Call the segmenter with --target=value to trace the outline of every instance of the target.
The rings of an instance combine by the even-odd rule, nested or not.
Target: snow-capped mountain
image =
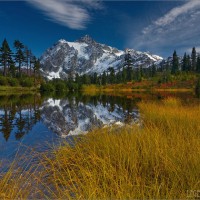
[[[91,103],[85,104],[81,102],[77,103],[74,99],[72,101],[66,100],[68,99],[58,100],[49,99],[44,102],[41,108],[41,114],[42,122],[50,129],[54,132],[63,137],[70,135],[76,135],[82,133],[86,133],[94,127],[100,127],[115,124],[122,125],[126,122],[139,124],[139,111],[136,109],[134,109],[130,112],[125,111],[119,106],[115,104],[113,108],[110,104],[106,104],[106,106],[99,102],[95,105]]]
[[[107,45],[98,43],[91,38],[91,37],[87,35],[74,42],[69,42],[63,39],[60,40],[50,48],[45,51],[40,60],[41,64],[41,71],[43,75],[49,79],[56,78],[67,78],[69,74],[75,74],[73,73],[84,74],[90,74],[95,73],[101,74],[110,67],[112,67],[116,70],[122,68],[124,63],[124,59],[126,52],[112,47]],[[129,52],[132,58],[134,67],[147,67],[155,63],[162,61],[162,57],[145,52],[139,52],[129,48]]]

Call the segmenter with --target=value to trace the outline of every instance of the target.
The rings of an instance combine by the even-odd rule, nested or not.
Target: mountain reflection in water
[[[101,127],[112,124],[135,123],[138,121],[139,115],[136,105],[134,101],[125,97],[117,97],[101,95],[99,96],[84,96],[80,95],[74,96],[73,95],[62,99],[56,98],[43,98],[39,95],[20,95],[16,96],[12,95],[13,96],[0,96],[0,133],[7,142],[10,140],[20,141],[24,137],[31,132],[35,126],[38,130],[42,126],[46,127],[46,131],[55,133],[60,136],[75,135],[87,132],[96,127]]]
[[[107,125],[114,124],[131,123],[138,122],[139,114],[136,108],[131,107],[128,109],[123,109],[123,107],[119,105],[114,101],[110,101],[104,102],[101,97],[96,101],[90,101],[84,103],[80,101],[76,101],[76,98],[72,98],[69,102],[69,99],[56,100],[50,99],[44,102],[41,108],[41,118],[44,124],[50,129],[54,132],[62,136],[72,135],[76,135],[82,133],[84,133],[90,130],[94,127],[101,127]]]

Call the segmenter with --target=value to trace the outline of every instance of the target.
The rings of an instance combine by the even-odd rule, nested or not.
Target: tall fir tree
[[[192,71],[196,71],[196,67],[197,59],[196,61],[197,57],[196,59],[197,55],[196,57],[196,51],[195,47],[193,47],[191,57],[191,69]]]
[[[24,51],[23,53],[24,46],[19,40],[15,40],[14,42],[14,46],[16,50],[15,59],[15,60],[18,64],[18,71],[20,75],[21,73],[21,69],[22,63],[23,63],[25,58],[24,55]]]
[[[133,72],[132,73],[133,69],[132,71],[133,66],[132,59],[129,51],[126,50],[125,58],[124,67],[125,67],[127,72],[126,75],[126,81],[131,81],[133,77],[132,78]]]
[[[98,83],[98,77],[96,71],[93,75],[93,83],[96,84]]]
[[[189,55],[187,55],[186,64],[186,71],[191,71],[191,60]]]
[[[177,74],[179,70],[179,62],[178,57],[176,51],[174,51],[173,55],[172,66],[171,73],[173,74]]]
[[[107,76],[105,71],[104,70],[102,77],[102,85],[106,85],[107,83]]]
[[[187,71],[187,56],[185,52],[182,62],[182,66],[181,67],[182,71]]]
[[[127,79],[127,71],[125,67],[123,67],[122,72],[122,82],[124,82],[125,83]]]
[[[25,46],[24,49],[24,60],[26,64],[27,72],[27,76],[29,73],[29,66],[30,56],[30,52],[28,48],[28,47]]]
[[[115,72],[113,67],[109,67],[108,69],[109,73],[109,83],[111,84],[115,83]]]
[[[6,39],[5,38],[0,49],[0,61],[3,66],[3,75],[6,76],[7,74],[8,68],[10,65],[12,61],[12,52]]]
[[[155,64],[153,64],[150,69],[151,71],[151,77],[154,77],[156,74],[156,68]]]
[[[197,58],[196,72],[199,73],[200,73],[200,54]]]

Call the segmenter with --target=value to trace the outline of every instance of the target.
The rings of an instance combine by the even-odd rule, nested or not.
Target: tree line
[[[37,59],[29,48],[20,41],[16,40],[13,42],[14,52],[11,49],[6,39],[4,39],[0,48],[0,65],[3,67],[2,74],[5,77],[20,77],[23,75],[21,74],[26,74],[28,76],[34,76],[34,80],[39,71],[40,65],[39,59]],[[22,70],[22,67],[26,67],[26,68]]]
[[[132,81],[140,81],[143,79],[150,79],[159,75],[163,75],[161,76],[163,80],[160,80],[167,82],[170,78],[170,76],[175,76],[181,74],[187,73],[191,73],[200,74],[200,55],[197,55],[197,53],[195,47],[193,47],[192,51],[191,56],[185,53],[181,60],[177,55],[176,51],[174,51],[172,58],[172,60],[164,61],[166,62],[161,62],[159,67],[154,64],[147,68],[141,67],[143,66],[138,67],[134,67],[132,59],[130,53],[128,52],[125,56],[123,67],[117,71],[115,71],[113,67],[110,67],[100,75],[96,73],[89,75],[86,74],[80,77],[77,73],[74,79],[76,83],[81,84],[95,84],[102,85],[111,84],[126,83]],[[69,80],[73,78],[69,78],[68,80]]]

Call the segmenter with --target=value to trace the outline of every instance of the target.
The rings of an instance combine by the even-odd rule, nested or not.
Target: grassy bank
[[[30,192],[26,186],[32,184],[32,189],[42,198],[67,199],[71,198],[82,199],[127,199],[150,198],[156,199],[167,198],[175,198],[184,199],[188,197],[188,191],[200,190],[200,183],[199,179],[200,175],[200,133],[200,127],[199,123],[200,119],[200,105],[182,105],[180,101],[171,97],[161,102],[143,102],[139,104],[143,119],[141,125],[128,125],[124,127],[112,127],[100,129],[91,132],[77,140],[76,145],[72,147],[67,144],[64,144],[50,152],[40,155],[40,176],[32,174],[32,181],[24,182],[24,189],[26,196]],[[7,176],[2,173],[0,181],[0,186],[4,188],[5,179],[7,180]],[[7,195],[6,192],[10,186],[7,182],[8,188],[4,191],[0,190],[0,197]],[[11,196],[20,198],[23,196],[17,196],[17,189],[16,196]],[[16,187],[19,185],[16,180]],[[194,199],[195,195],[190,197]],[[13,178],[11,176],[8,180]]]
[[[119,92],[123,93],[130,92],[144,92],[148,91],[153,92],[161,91],[178,92],[190,92],[194,91],[195,85],[195,83],[189,87],[190,86],[186,87],[182,86],[183,87],[165,87],[159,86],[161,87],[149,85],[149,87],[141,85],[144,83],[138,84],[141,86],[133,86],[136,84],[128,83],[126,84],[115,84],[102,86],[90,85],[83,85],[82,87],[82,91],[86,93],[93,93],[102,92],[106,93],[113,92]]]
[[[174,76],[169,80],[167,82],[162,80],[161,76],[153,77],[150,79],[143,79],[139,81],[132,81],[123,83],[113,84],[109,84],[98,86],[100,85],[84,85],[82,86],[82,90],[88,92],[98,91],[105,92],[115,92],[113,91],[120,92],[141,91],[174,91],[179,92],[194,91],[196,85],[198,80],[198,76],[193,74],[187,74],[189,75],[181,74],[180,75]]]
[[[0,95],[19,94],[24,93],[22,94],[27,93],[25,94],[30,93],[34,93],[39,91],[39,88],[37,87],[30,87],[14,86],[0,86]]]

